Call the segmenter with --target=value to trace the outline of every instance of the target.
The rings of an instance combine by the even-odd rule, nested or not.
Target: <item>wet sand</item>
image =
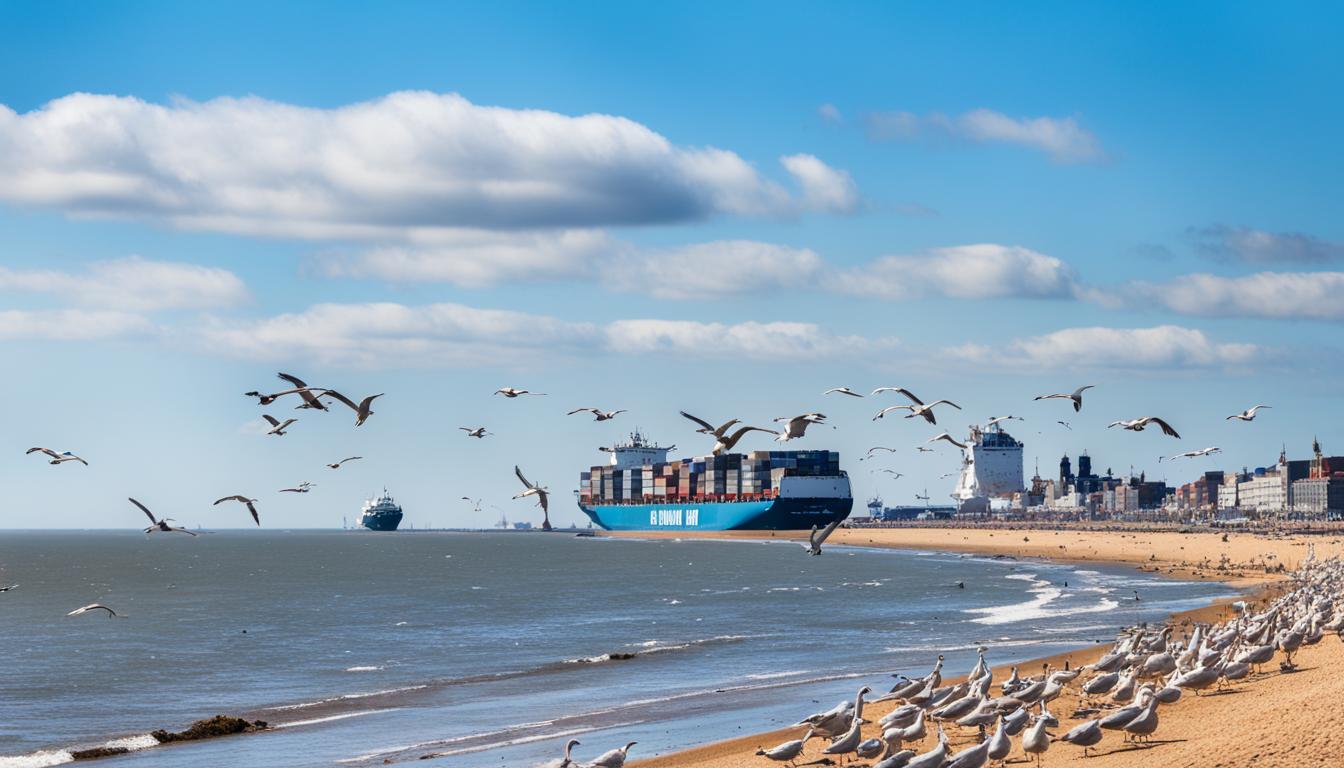
[[[1344,766],[1344,709],[1327,704],[1344,696],[1344,643],[1329,634],[1318,645],[1303,648],[1296,657],[1298,672],[1280,673],[1276,661],[1222,693],[1199,696],[1187,691],[1177,703],[1159,708],[1160,726],[1149,745],[1127,745],[1118,733],[1108,731],[1090,758],[1083,758],[1081,749],[1062,742],[1052,744],[1044,759],[1050,766],[1226,768],[1237,766]],[[1265,600],[1274,590],[1280,566],[1291,571],[1306,555],[1308,543],[1314,543],[1321,559],[1344,552],[1344,536],[1278,536],[1231,533],[1189,533],[1124,530],[1024,530],[939,527],[935,528],[856,528],[835,531],[830,543],[972,553],[982,555],[1050,559],[1075,563],[1102,562],[1123,564],[1174,577],[1219,580],[1240,588],[1254,602]],[[760,733],[630,764],[639,768],[720,768],[779,765],[753,753],[802,735],[802,728]],[[1080,704],[1076,683],[1048,708],[1062,723],[1052,733],[1061,735],[1088,717],[1073,717]],[[1023,676],[1039,673],[1044,662],[1060,667],[1066,659],[1074,666],[1094,661],[1108,646],[1088,648],[1019,665]],[[1232,612],[1225,603],[1174,615],[1177,625],[1221,620]],[[711,538],[807,538],[805,532],[724,532],[689,535]],[[885,702],[865,709],[865,738],[879,736],[877,720],[895,705]],[[976,743],[976,730],[948,725],[953,752]],[[822,764],[825,742],[813,740],[798,765]],[[937,744],[932,734],[911,748],[923,753]],[[685,533],[639,533],[642,538],[687,538]],[[1008,763],[1026,761],[1017,737]],[[995,668],[995,687],[1009,675],[1009,668]],[[949,681],[956,682],[967,670],[946,670]],[[802,706],[799,719],[812,713]]]

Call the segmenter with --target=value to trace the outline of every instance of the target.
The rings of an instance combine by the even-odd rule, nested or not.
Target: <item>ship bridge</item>
[[[617,469],[628,469],[667,462],[668,453],[677,446],[661,447],[647,442],[641,432],[637,430],[630,435],[628,442],[616,444],[609,448],[604,447],[600,449],[610,454],[609,465]]]

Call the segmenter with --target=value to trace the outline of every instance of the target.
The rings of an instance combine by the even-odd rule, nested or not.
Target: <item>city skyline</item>
[[[78,8],[17,2],[0,32],[0,86],[0,341],[10,365],[0,479],[31,516],[0,519],[0,527],[143,527],[130,495],[193,526],[246,527],[246,513],[209,504],[226,493],[256,496],[266,527],[335,527],[385,484],[417,525],[488,526],[500,518],[541,521],[512,474],[515,463],[552,490],[554,524],[585,523],[569,493],[606,447],[637,427],[681,457],[710,451],[677,411],[768,426],[771,418],[821,410],[836,429],[815,428],[786,448],[839,450],[859,502],[878,492],[893,504],[941,493],[960,458],[950,446],[916,453],[927,438],[1010,413],[1027,469],[1085,451],[1179,487],[1204,470],[1264,466],[1318,437],[1327,453],[1344,452],[1331,381],[1340,374],[1344,233],[1335,213],[1341,154],[1331,129],[1344,107],[1326,98],[1342,58],[1319,14],[1222,4],[1105,9],[1056,4],[1030,14],[989,4],[944,8],[679,4],[675,7],[411,4],[322,16],[322,5],[202,7],[113,3]],[[281,387],[278,370],[357,396],[386,392],[363,427],[346,414],[259,408],[243,391]],[[898,386],[961,404],[931,424],[872,414],[897,399],[822,396],[826,388]],[[1152,415],[1171,420],[1183,439],[1106,428],[1111,421]],[[78,452],[90,466],[52,465],[22,452],[35,445]],[[1034,396],[1095,383],[1082,411]],[[264,435],[261,412],[300,418],[286,437]],[[1224,453],[1172,466],[1156,458],[1208,445]],[[547,396],[513,401],[490,394],[504,385],[540,390]],[[579,407],[629,410],[610,422],[565,413]],[[905,454],[858,463],[871,445],[903,446]],[[1273,406],[1250,423],[1224,419],[1260,402]],[[305,479],[317,486],[299,499],[275,492]],[[892,483],[868,473],[872,464],[905,473]],[[494,435],[472,440],[457,427],[484,425]],[[335,471],[323,465],[358,453],[366,459]],[[759,435],[744,450],[780,447]],[[460,496],[487,499],[478,514]]]

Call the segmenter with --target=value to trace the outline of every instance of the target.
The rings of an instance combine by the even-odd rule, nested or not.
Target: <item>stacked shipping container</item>
[[[749,454],[697,457],[624,469],[607,466],[593,466],[590,471],[581,473],[580,499],[584,504],[645,503],[665,501],[676,502],[712,499],[723,501],[767,499],[777,497],[783,476],[834,476],[840,474],[839,454],[833,451],[815,450],[811,451],[755,451]]]

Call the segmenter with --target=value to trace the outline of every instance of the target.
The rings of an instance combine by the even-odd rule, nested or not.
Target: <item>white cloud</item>
[[[867,265],[835,274],[829,281],[830,288],[841,293],[897,300],[929,296],[977,299],[1012,297],[1033,298],[1071,298],[1078,292],[1078,285],[1072,268],[1061,260],[1023,247],[992,244],[976,244],[935,249],[921,255],[883,257]]]
[[[716,298],[786,288],[798,288],[814,281],[827,269],[823,260],[813,251],[754,241],[716,241],[662,249],[632,250],[601,268],[601,281],[613,289],[643,293],[657,298],[672,299]]]
[[[7,291],[47,293],[83,305],[140,310],[191,308],[213,308],[237,305],[247,300],[248,292],[242,280],[227,270],[190,264],[147,260],[133,256],[127,258],[89,263],[82,274],[55,270],[0,268],[0,292]]]
[[[0,311],[0,340],[9,341],[41,340],[68,341],[102,340],[150,332],[153,326],[144,318],[130,313],[114,311],[50,310],[27,311],[23,310]]]
[[[1293,273],[1264,272],[1240,277],[1224,277],[1207,274],[1191,274],[1161,283],[1133,283],[1122,290],[1121,294],[1132,305],[1140,306],[1155,303],[1172,311],[1188,315],[1335,320],[1344,319],[1344,272],[1313,272]]]
[[[1015,340],[1004,346],[970,344],[950,349],[947,356],[973,363],[1025,370],[1090,368],[1134,370],[1234,368],[1249,365],[1264,357],[1264,350],[1254,344],[1213,342],[1203,331],[1171,325],[1132,329],[1101,327],[1070,328],[1039,336]]]
[[[0,105],[0,200],[27,206],[57,208],[73,214],[152,219],[183,227],[240,233],[316,238],[390,238],[418,228],[571,228],[690,221],[718,214],[791,215],[803,204],[732,151],[678,146],[643,125],[621,117],[597,114],[574,117],[551,112],[479,106],[454,93],[398,92],[378,99],[330,109],[309,108],[251,97],[157,105],[134,98],[76,93],[22,114]]]
[[[897,343],[895,339],[869,339],[862,337],[832,335],[809,323],[784,322],[732,324],[646,319],[616,321],[608,326],[606,331],[609,348],[622,354],[670,351],[697,357],[717,357],[768,360],[785,363],[806,359],[846,357],[894,347]]]
[[[531,365],[564,357],[671,352],[690,358],[744,358],[785,362],[855,355],[895,345],[894,340],[831,335],[813,324],[783,322],[730,324],[648,319],[618,320],[605,325],[564,321],[553,317],[443,303],[415,306],[392,303],[323,304],[298,312],[242,323],[219,320],[197,331],[201,349],[247,359],[275,360],[310,359],[326,364],[369,368],[392,367],[470,367],[482,365]]]
[[[1045,152],[1057,163],[1081,163],[1104,159],[1104,153],[1096,136],[1080,126],[1074,118],[1035,117],[1015,118],[982,107],[956,116],[938,114],[919,115],[908,112],[891,112],[870,114],[867,119],[868,133],[873,140],[913,140],[925,137],[960,140],[981,143],[993,142],[1015,144]]]
[[[810,209],[835,213],[850,213],[857,209],[859,201],[857,187],[848,173],[831,168],[812,154],[797,154],[781,158],[781,163],[789,174],[793,176],[802,189],[806,205]]]
[[[817,110],[818,116],[824,121],[837,124],[841,123],[844,119],[842,114],[838,107],[831,103],[827,102],[820,105]]]
[[[1328,241],[1303,233],[1290,232],[1276,233],[1243,227],[1215,226],[1189,229],[1187,233],[1194,243],[1196,249],[1206,255],[1222,260],[1264,264],[1289,263],[1320,264],[1344,261],[1344,243]]]

